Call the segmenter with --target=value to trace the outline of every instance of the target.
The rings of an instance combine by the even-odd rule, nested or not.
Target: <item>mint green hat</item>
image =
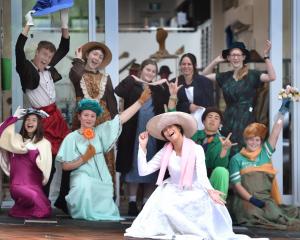
[[[78,102],[76,110],[78,111],[76,112],[80,112],[84,110],[90,110],[96,113],[97,116],[99,116],[103,111],[102,107],[100,106],[99,102],[93,99],[83,98],[85,99],[82,99]]]

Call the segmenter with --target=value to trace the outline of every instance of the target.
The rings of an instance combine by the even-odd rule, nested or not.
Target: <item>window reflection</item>
[[[291,22],[292,18],[291,5],[291,0],[286,0],[283,6],[283,42],[287,44],[283,44],[283,88],[287,85],[293,85],[292,79],[291,64],[291,54],[292,56],[291,49]],[[292,117],[291,119],[291,112],[289,115],[285,116],[283,132],[283,194],[292,194],[292,162],[293,161],[292,156],[292,152],[293,144],[291,141],[291,125]]]

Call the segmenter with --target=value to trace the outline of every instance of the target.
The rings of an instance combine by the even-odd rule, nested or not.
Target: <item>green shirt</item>
[[[235,184],[241,181],[240,171],[245,168],[252,167],[260,166],[267,163],[271,162],[271,157],[274,151],[275,151],[271,146],[267,140],[263,144],[262,149],[260,153],[256,159],[255,161],[250,160],[241,154],[239,153],[235,154],[230,161],[229,167],[230,181],[231,183]]]
[[[230,150],[227,151],[226,155],[222,158],[221,159],[220,154],[222,149],[222,145],[220,139],[219,141],[219,137],[223,137],[218,133],[214,136],[213,141],[208,144],[207,149],[205,153],[206,160],[206,165],[207,169],[214,169],[219,166],[222,167],[228,168],[229,156],[229,154]],[[207,135],[206,134],[204,130],[199,130],[192,136],[192,140],[193,140],[198,144],[202,145]]]

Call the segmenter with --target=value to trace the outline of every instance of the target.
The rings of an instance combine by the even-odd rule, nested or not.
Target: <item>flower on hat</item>
[[[283,87],[280,91],[278,95],[278,99],[289,99],[293,101],[300,101],[300,95],[299,90],[295,87],[293,87],[289,85],[287,85],[285,89]]]

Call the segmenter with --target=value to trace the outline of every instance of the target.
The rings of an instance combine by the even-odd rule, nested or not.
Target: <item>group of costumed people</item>
[[[68,5],[61,9],[62,36],[58,49],[49,41],[40,41],[32,61],[25,58],[24,48],[30,28],[34,24],[32,16],[40,11],[40,4],[26,15],[26,24],[16,43],[16,69],[19,75],[23,92],[28,97],[31,107],[26,109],[18,108],[15,113],[0,125],[0,166],[10,178],[10,192],[15,204],[9,211],[10,216],[22,218],[43,218],[51,216],[51,204],[48,199],[50,186],[55,170],[54,161],[61,163],[63,171],[59,196],[54,204],[75,219],[118,221],[122,219],[114,199],[114,188],[115,170],[121,172],[121,178],[128,186],[129,215],[138,215],[130,228],[126,229],[125,236],[141,238],[166,239],[252,239],[248,236],[233,233],[231,217],[225,205],[230,184],[234,193],[229,207],[238,224],[273,229],[300,230],[300,208],[282,204],[276,180],[276,171],[272,165],[272,156],[283,125],[284,115],[289,112],[290,103],[294,95],[300,96],[297,89],[288,86],[270,134],[266,126],[256,122],[253,110],[255,106],[255,93],[262,83],[276,80],[275,72],[268,55],[272,44],[268,40],[264,51],[267,73],[248,69],[249,52],[241,42],[235,42],[219,56],[199,75],[196,68],[196,57],[191,53],[184,54],[179,61],[181,76],[170,81],[157,79],[158,69],[155,61],[147,59],[141,63],[139,73],[127,77],[114,89],[109,75],[101,71],[111,62],[112,54],[104,43],[90,42],[78,47],[69,76],[75,90],[76,106],[71,132],[56,105],[55,82],[62,78],[54,67],[69,51],[70,39],[68,29]],[[214,105],[212,81],[216,81],[223,92],[226,104],[224,116]],[[143,207],[140,213],[135,201],[139,183],[144,185]],[[215,66],[222,61],[228,61],[233,69],[223,73],[212,73]],[[124,99],[124,111],[118,113],[115,94]],[[23,120],[20,132],[15,132],[15,122]],[[116,144],[117,148],[116,164],[113,148]]]

